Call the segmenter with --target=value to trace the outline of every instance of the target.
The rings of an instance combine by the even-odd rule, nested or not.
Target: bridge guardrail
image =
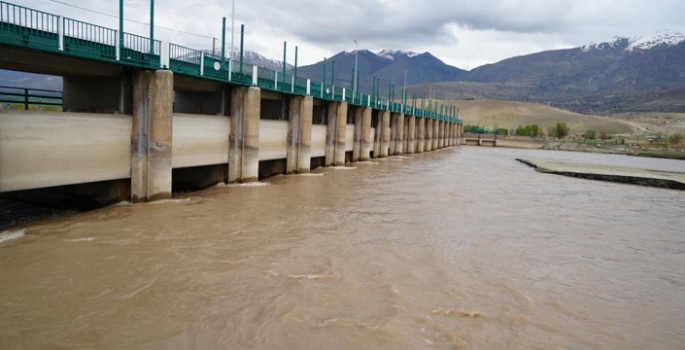
[[[27,88],[23,88],[0,86],[0,103],[11,105],[18,105],[23,106],[24,110],[29,110],[31,106],[48,106],[63,107],[63,99],[61,91],[54,90]]]
[[[123,33],[123,42],[119,40],[119,32],[113,29],[32,9],[0,0],[0,44],[29,48],[148,69],[161,69],[162,44],[158,39],[151,42],[149,38],[129,33]],[[357,106],[372,106],[389,110],[395,113],[413,114],[425,118],[448,120],[447,116],[400,104],[349,90],[343,96],[343,88],[310,81],[303,77],[292,78],[289,74],[283,74],[261,67],[257,69],[257,77],[253,80],[253,65],[234,60],[227,64],[225,58],[175,44],[169,43],[169,56],[168,69],[176,73],[247,86],[255,84],[264,89],[298,95],[310,94],[322,98],[340,102],[344,101]],[[457,118],[456,122],[462,124],[461,120]]]

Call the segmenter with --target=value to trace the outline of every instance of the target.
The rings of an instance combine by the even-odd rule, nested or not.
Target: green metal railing
[[[62,18],[63,38],[63,50],[67,52],[71,52],[80,56],[97,59],[101,58],[109,60],[116,60],[116,50],[117,32],[111,29],[67,18]]]
[[[51,14],[6,2],[0,0],[0,45],[6,45],[39,50],[148,69],[168,69],[177,74],[203,78],[238,85],[250,86],[255,85],[263,89],[302,96],[308,93],[314,97],[330,101],[347,102],[352,105],[388,110],[394,113],[401,113],[462,124],[461,119],[429,111],[380,98],[375,90],[372,95],[347,90],[343,94],[343,88],[312,81],[300,76],[294,76],[261,67],[257,68],[257,74],[254,78],[254,66],[240,59],[229,62],[225,57],[170,43],[168,44],[168,62],[163,62],[162,53],[162,43],[156,39],[152,44],[150,38],[128,33],[123,33],[123,43],[119,42],[119,32],[113,29]]]
[[[23,108],[25,110],[29,110],[31,106],[43,106],[62,107],[62,91],[52,90],[27,88],[23,88],[0,86],[0,103],[8,105],[9,107],[16,106]]]

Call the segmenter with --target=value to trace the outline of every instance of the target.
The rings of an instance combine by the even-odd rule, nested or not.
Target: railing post
[[[170,69],[170,43],[163,42],[161,43],[160,62],[160,67],[166,69]]]
[[[370,107],[371,105],[371,95],[367,95],[368,97],[367,103],[367,107]]]
[[[63,26],[64,22],[64,18],[60,15],[58,18],[58,26],[59,46],[59,50],[62,51],[64,50],[64,30]]]
[[[325,83],[321,83],[321,90],[320,97],[323,98],[324,96]]]
[[[229,82],[232,81],[232,77],[233,63],[233,59],[231,58],[229,58],[228,71],[228,80]]]
[[[294,74],[291,78],[291,92],[294,93],[295,89],[295,78]]]
[[[274,89],[277,90],[278,90],[278,71],[275,71],[274,82]]]
[[[28,111],[29,109],[29,89],[24,89],[24,99],[25,97],[24,104],[25,110]]]
[[[342,101],[344,102],[346,98],[346,90],[347,89],[343,88],[342,93]]]
[[[123,40],[116,40],[115,49],[116,52],[115,53],[116,60],[119,61],[120,59],[120,54],[121,44]],[[116,36],[119,37],[119,31],[114,31],[116,32]]]
[[[205,55],[204,51],[201,52],[200,67],[200,75],[203,76],[204,74],[204,67]]]
[[[252,83],[255,86],[259,85],[258,84],[258,66],[253,66]]]
[[[308,97],[311,93],[311,80],[309,79],[307,79],[307,85],[306,94]]]

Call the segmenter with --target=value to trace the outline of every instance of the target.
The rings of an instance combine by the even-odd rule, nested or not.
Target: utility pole
[[[124,0],[120,0],[119,3],[119,45],[120,49],[124,49]]]
[[[229,60],[229,65],[230,67],[230,62],[233,60],[234,44],[235,29],[234,25],[235,19],[235,0],[233,0],[232,3],[232,8],[231,13],[232,11],[231,28],[232,31],[231,36],[231,46],[230,51],[231,49]],[[223,56],[222,59],[223,61]]]
[[[150,0],[150,45],[149,52],[152,57],[154,54],[154,0]]]
[[[358,65],[358,44],[357,40],[353,40],[356,45],[355,54],[355,65],[354,72],[353,91],[353,102],[354,102],[356,94],[357,89],[357,85]]]

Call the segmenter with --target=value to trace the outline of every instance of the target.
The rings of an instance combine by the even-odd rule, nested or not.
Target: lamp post
[[[358,69],[358,44],[357,40],[353,40],[356,45],[355,54],[355,66],[354,71],[353,90],[353,103],[355,99],[358,82],[357,83]]]

